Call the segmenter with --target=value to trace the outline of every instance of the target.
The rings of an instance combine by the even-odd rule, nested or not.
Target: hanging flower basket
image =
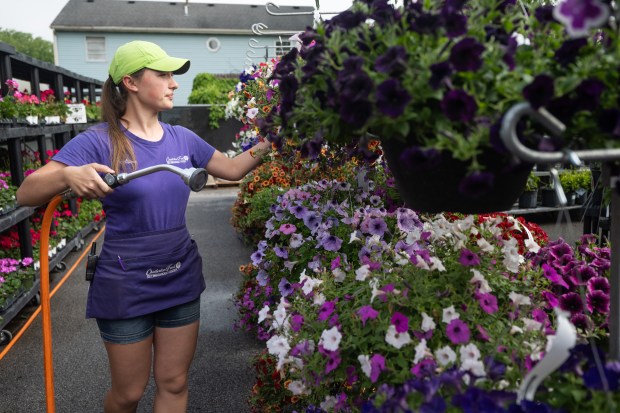
[[[419,212],[431,213],[446,212],[458,212],[468,214],[498,212],[510,210],[515,202],[523,191],[533,165],[529,164],[512,165],[503,157],[491,150],[485,151],[479,158],[480,163],[485,166],[483,172],[468,173],[469,163],[453,158],[449,152],[425,153],[409,147],[405,143],[393,140],[388,140],[382,143],[385,158],[393,175],[402,200],[411,208]]]

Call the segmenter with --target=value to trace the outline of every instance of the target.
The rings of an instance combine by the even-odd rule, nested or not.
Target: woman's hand
[[[101,198],[113,191],[100,177],[99,173],[114,173],[114,170],[107,166],[95,163],[74,167],[52,160],[25,178],[23,182],[18,188],[16,196],[18,204],[22,206],[38,206],[47,203],[55,196],[69,189],[79,196],[90,199]]]
[[[114,170],[105,165],[94,163],[89,164],[77,167],[71,166],[64,168],[65,181],[68,187],[78,196],[90,199],[95,199],[104,197],[108,194],[113,191],[105,182],[98,173],[114,173]]]

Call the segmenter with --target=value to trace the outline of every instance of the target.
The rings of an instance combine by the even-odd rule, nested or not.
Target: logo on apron
[[[164,267],[154,269],[150,268],[145,273],[148,279],[154,278],[167,275],[176,272],[180,269],[182,264],[181,264],[180,260],[174,264],[170,264]]]

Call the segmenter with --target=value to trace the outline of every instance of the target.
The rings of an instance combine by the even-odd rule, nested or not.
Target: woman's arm
[[[221,152],[216,150],[209,162],[205,167],[210,174],[216,177],[232,181],[240,180],[250,171],[260,164],[261,158],[271,151],[271,143],[266,141],[259,143],[250,149],[238,155],[233,158],[229,158]]]
[[[93,163],[77,167],[67,165],[53,160],[26,177],[19,187],[16,194],[17,204],[24,206],[38,206],[47,203],[56,195],[70,188],[79,196],[91,199],[104,197],[113,190],[104,182],[98,173],[115,173],[112,169],[104,165]]]

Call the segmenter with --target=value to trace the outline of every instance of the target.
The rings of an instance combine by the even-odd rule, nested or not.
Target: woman
[[[102,174],[126,172],[166,163],[182,168],[204,167],[211,175],[237,181],[259,164],[261,155],[269,151],[272,145],[263,141],[253,148],[233,158],[228,158],[188,129],[163,123],[158,120],[158,112],[172,108],[174,91],[179,87],[173,75],[188,72],[190,60],[171,57],[156,44],[135,40],[118,48],[112,60],[102,94],[103,123],[90,128],[69,141],[50,162],[26,178],[17,192],[18,204],[34,206],[44,204],[57,194],[69,189],[81,197],[102,200],[107,218],[105,239],[88,295],[86,317],[96,319],[108,356],[111,375],[111,388],[105,396],[104,409],[106,413],[135,412],[149,379],[152,366],[157,389],[154,404],[154,412],[185,412],[188,399],[188,371],[196,349],[201,294],[205,287],[200,256],[185,226],[185,212],[190,190],[177,175],[164,171],[149,174],[112,189],[102,179]]]

